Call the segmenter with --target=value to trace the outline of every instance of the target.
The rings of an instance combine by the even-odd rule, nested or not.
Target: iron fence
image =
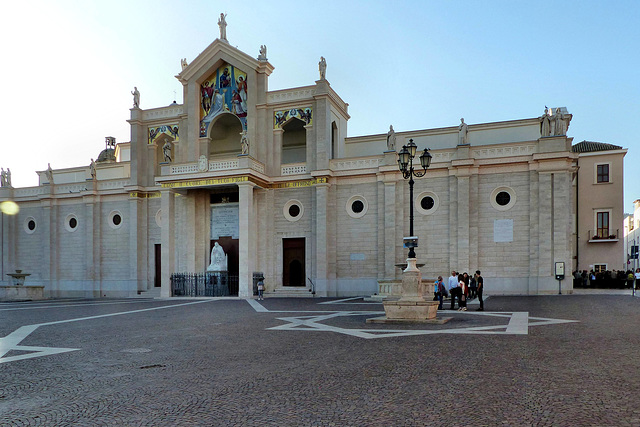
[[[230,275],[226,273],[214,272],[206,272],[204,273],[173,273],[170,278],[172,296],[209,297],[232,296],[238,295],[238,275]]]

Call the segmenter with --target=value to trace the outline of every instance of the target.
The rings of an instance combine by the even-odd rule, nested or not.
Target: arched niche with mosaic
[[[152,144],[162,135],[166,135],[172,138],[174,143],[179,142],[179,124],[168,124],[148,128],[148,144]]]
[[[237,116],[241,122],[244,130],[247,130],[247,74],[232,65],[225,63],[214,72],[201,84],[200,113],[200,136],[203,137],[207,136],[209,126],[218,115],[224,113],[231,113]]]
[[[278,129],[282,127],[286,122],[292,118],[297,118],[305,122],[306,125],[312,125],[312,107],[307,107],[297,108],[275,111],[274,114],[274,129]]]

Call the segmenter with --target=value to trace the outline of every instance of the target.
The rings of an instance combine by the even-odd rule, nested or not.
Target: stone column
[[[449,242],[449,271],[459,271],[461,267],[457,265],[458,259],[458,229],[457,225],[458,213],[458,191],[457,178],[454,174],[454,171],[450,170],[449,183],[449,233],[450,237]]]
[[[283,137],[284,129],[273,129],[273,144],[271,152],[270,160],[267,165],[267,174],[271,176],[281,176],[282,149]]]
[[[171,297],[170,277],[175,271],[175,204],[175,195],[172,189],[163,189],[161,195],[162,222],[161,239],[161,297]]]
[[[528,291],[530,295],[538,295],[538,276],[540,249],[539,242],[539,231],[540,209],[539,175],[535,168],[535,164],[530,164],[529,179],[529,203],[530,207],[529,220],[529,279]]]
[[[238,184],[239,194],[239,293],[239,297],[249,298],[253,295],[252,280],[252,273],[254,270],[255,261],[257,253],[256,248],[256,242],[254,205],[253,188],[256,185],[251,182],[243,182]]]

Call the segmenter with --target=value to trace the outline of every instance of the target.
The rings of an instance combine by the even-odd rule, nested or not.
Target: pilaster
[[[248,182],[238,183],[239,195],[239,293],[239,297],[249,298],[253,295],[252,280],[252,273],[254,270],[257,252],[255,238],[255,225],[254,202],[253,192],[255,184]]]
[[[327,243],[328,231],[328,198],[329,184],[319,184],[315,186],[315,200],[316,204],[315,209],[315,259],[314,266],[316,271],[315,277],[316,291],[324,295],[327,288],[329,270],[328,261],[328,247]]]
[[[171,297],[171,289],[170,278],[171,274],[175,272],[175,194],[173,190],[167,189],[162,189],[161,194],[162,224],[161,235],[161,297]]]

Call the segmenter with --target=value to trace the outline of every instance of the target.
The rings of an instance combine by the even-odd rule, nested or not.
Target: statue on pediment
[[[547,106],[545,106],[545,109],[543,115],[539,118],[540,122],[540,126],[541,136],[543,137],[550,136],[551,134],[551,123],[549,114],[549,110]]]
[[[182,58],[181,61],[181,70],[184,70],[188,65],[186,58]]]
[[[552,117],[553,119],[553,126],[554,128],[553,135],[560,136],[566,134],[565,123],[565,117],[560,107],[556,108]]]
[[[258,59],[259,60],[263,61],[267,61],[267,49],[266,45],[261,45],[260,48]]]
[[[9,187],[8,181],[7,178],[7,172],[2,168],[1,167],[0,174],[0,187]]]
[[[458,145],[467,145],[468,143],[468,125],[464,122],[464,118],[460,118],[461,122],[459,126],[458,125],[459,137]]]
[[[53,181],[53,172],[49,162],[48,164],[48,167],[45,172],[45,175],[49,183],[51,184],[55,183]]]
[[[228,271],[227,265],[228,257],[225,253],[223,249],[218,242],[215,242],[214,246],[211,251],[211,260],[210,264],[207,268],[207,271]]]
[[[226,30],[227,25],[226,21],[226,17],[227,15],[223,13],[221,13],[218,21],[218,25],[220,30],[220,39],[224,41],[227,41]]]
[[[94,180],[96,179],[96,163],[93,158],[91,158],[90,169],[90,175],[93,181]]]
[[[140,102],[140,93],[137,88],[138,87],[134,87],[134,91],[130,92],[133,96],[133,107],[135,108],[139,108]]]
[[[392,125],[390,125],[390,129],[388,133],[387,134],[387,147],[388,151],[395,151],[396,137],[395,132]]]
[[[325,58],[322,55],[321,58],[319,62],[319,68],[320,80],[325,80],[326,78],[326,70],[327,66]]]

